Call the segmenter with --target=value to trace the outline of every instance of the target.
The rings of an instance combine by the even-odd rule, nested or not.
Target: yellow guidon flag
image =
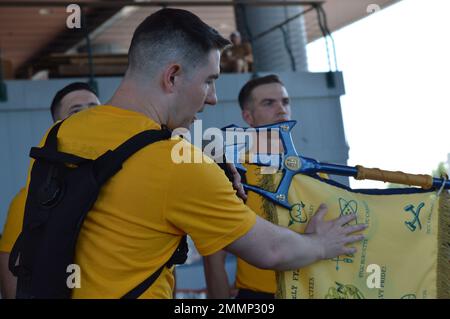
[[[366,223],[369,227],[364,232],[367,238],[354,246],[358,249],[356,254],[321,261],[307,267],[293,271],[277,272],[277,298],[292,299],[318,298],[359,299],[406,298],[410,299],[441,298],[450,298],[450,197],[448,190],[428,191],[416,188],[410,188],[379,190],[353,190],[335,182],[300,174],[293,177],[288,194],[288,201],[291,205],[290,210],[275,204],[263,197],[264,210],[272,222],[297,232],[302,233],[310,219],[321,203],[325,203],[328,207],[327,219],[332,219],[342,215],[356,213],[358,218],[353,223]],[[280,177],[279,174],[261,175],[259,188],[274,191]]]

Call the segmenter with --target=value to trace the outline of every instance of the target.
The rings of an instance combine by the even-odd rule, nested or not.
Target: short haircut
[[[96,93],[94,89],[88,84],[83,82],[75,82],[66,86],[57,92],[52,101],[51,106],[51,114],[54,121],[56,121],[56,117],[55,114],[61,103],[61,100],[68,94],[75,91],[84,90],[88,91],[96,95]]]
[[[128,54],[129,68],[130,72],[144,72],[148,74],[154,74],[160,66],[175,60],[186,63],[185,68],[194,67],[213,49],[221,50],[231,43],[224,38],[213,28],[204,23],[199,17],[188,11],[179,9],[166,8],[158,11],[147,17],[136,29],[133,35]]]
[[[255,88],[261,85],[273,83],[278,83],[284,86],[283,82],[281,81],[277,75],[273,74],[262,77],[254,78],[248,81],[242,88],[239,93],[238,99],[239,103],[241,109],[244,110],[245,105],[250,101],[252,92]]]

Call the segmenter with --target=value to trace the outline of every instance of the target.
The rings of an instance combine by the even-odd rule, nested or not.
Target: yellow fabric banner
[[[358,252],[354,255],[348,255],[316,263],[308,267],[294,271],[277,272],[277,297],[285,299],[324,298],[354,299],[407,298],[450,298],[450,201],[448,191],[444,190],[438,198],[436,190],[427,192],[413,188],[406,189],[374,190],[361,191],[351,190],[334,183],[299,174],[293,178],[287,198],[292,205],[290,211],[265,199],[263,205],[272,222],[300,233],[303,232],[308,222],[321,203],[326,203],[329,210],[326,218],[331,219],[343,214],[357,213],[357,219],[354,223],[365,223],[369,225],[365,233],[366,239],[356,245]],[[259,187],[272,191],[280,175],[263,175]]]

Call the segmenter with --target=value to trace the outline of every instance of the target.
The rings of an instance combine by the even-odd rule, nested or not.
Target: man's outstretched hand
[[[363,240],[365,236],[361,234],[352,234],[367,229],[367,224],[347,225],[347,224],[357,218],[357,214],[344,215],[329,221],[325,221],[324,218],[328,210],[325,204],[321,204],[305,229],[305,233],[313,236],[315,240],[317,240],[322,251],[320,252],[321,259],[328,259],[343,255],[354,254],[357,250],[353,247],[347,247],[347,245]]]

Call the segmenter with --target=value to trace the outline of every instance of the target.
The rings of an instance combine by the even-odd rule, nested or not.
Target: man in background
[[[291,111],[289,95],[284,85],[278,76],[272,74],[250,80],[242,87],[238,99],[244,121],[251,127],[257,127],[291,120]],[[237,266],[236,281],[235,285],[238,290],[236,299],[273,299],[276,291],[276,284],[275,271],[255,267],[238,257]],[[230,298],[230,287],[225,267],[226,251],[221,251],[204,259],[205,274],[209,298]],[[262,196],[250,191],[245,204],[261,217],[267,219],[265,212],[263,211]],[[256,165],[244,164],[247,170],[245,177],[247,183],[251,185],[257,185],[261,177],[260,167]]]
[[[250,44],[246,42],[242,42],[240,33],[237,31],[231,33],[230,38],[232,45],[224,50],[221,56],[221,72],[228,73],[243,73],[250,72],[252,69],[253,58],[252,51]]]
[[[22,228],[23,218],[23,214],[25,207],[26,197],[25,188],[22,188],[12,201],[9,208],[0,243],[0,286],[2,298],[7,299],[15,298],[16,286],[16,279],[8,269],[8,262],[11,250]],[[66,86],[57,92],[52,101],[50,109],[52,118],[54,122],[60,121],[65,119],[72,115],[90,107],[95,106],[100,104],[99,100],[94,90],[88,84],[81,82],[75,82]]]

